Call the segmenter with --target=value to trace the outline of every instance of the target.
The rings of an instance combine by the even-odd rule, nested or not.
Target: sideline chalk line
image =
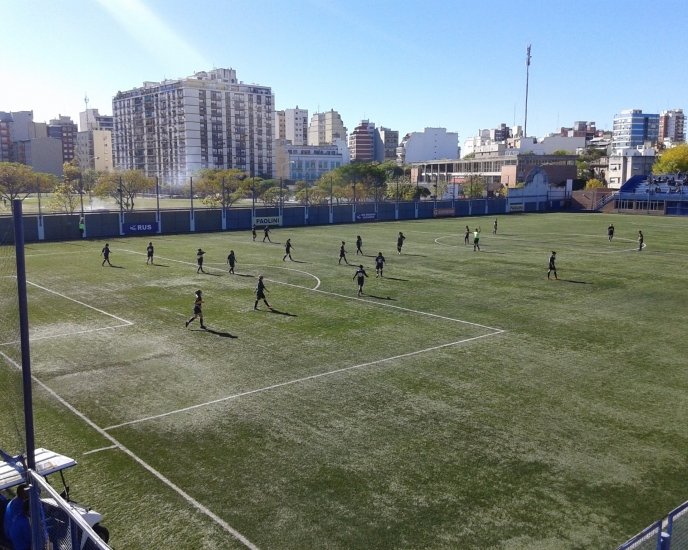
[[[292,385],[349,371],[409,357],[444,348],[488,337],[495,336],[505,331],[499,330],[499,331],[468,338],[402,354],[356,365],[354,365],[283,382],[227,396],[203,403],[197,404],[171,411],[113,425],[103,428],[105,430],[111,430],[184,412],[219,403]]]
[[[74,407],[48,386],[32,374],[32,380],[70,411],[110,442],[118,449],[126,454],[151,474],[178,494],[188,503],[207,516],[247,547],[253,550],[259,550],[252,542],[205,506],[191,496],[121,443],[115,438],[97,425],[83,413]],[[21,366],[0,350],[0,354],[16,368],[21,370]]]

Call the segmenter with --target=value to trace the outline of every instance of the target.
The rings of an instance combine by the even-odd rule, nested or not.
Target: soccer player
[[[550,275],[553,271],[555,279],[558,279],[555,263],[556,259],[556,252],[554,251],[553,250],[549,258],[549,262],[547,276],[548,281],[550,279]]]
[[[464,245],[468,245],[469,244],[469,240],[470,230],[468,225],[465,226]]]
[[[644,245],[644,236],[641,230],[639,230],[638,233],[638,251],[640,251],[643,249]]]
[[[383,275],[383,270],[385,261],[384,257],[380,251],[375,259],[376,274],[376,278],[378,277],[382,277]]]
[[[79,220],[78,226],[81,238],[84,238],[85,230],[85,220],[83,216],[81,216]]]
[[[229,273],[231,274],[235,274],[234,269],[236,261],[236,259],[235,254],[233,250],[230,250],[230,252],[227,258],[227,262],[229,266]]]
[[[343,258],[345,262],[348,266],[350,264],[349,263],[346,257],[345,242],[346,241],[341,241],[340,251],[339,256],[339,262],[338,262],[340,265]]]
[[[609,243],[610,242],[611,242],[613,238],[615,229],[613,224],[610,224],[607,230]]]
[[[493,234],[497,234],[498,225],[498,221],[496,217],[493,224]]]
[[[264,243],[267,238],[268,242],[272,242],[269,235],[270,233],[270,229],[268,225],[266,225],[263,231],[264,231],[264,236],[263,241]]]
[[[146,249],[147,255],[147,259],[146,264],[149,265],[153,265],[154,263],[154,247],[150,241]]]
[[[201,248],[198,248],[196,256],[197,256],[197,263],[198,267],[197,269],[197,273],[206,273],[203,269],[203,257],[205,253]]]
[[[397,248],[398,254],[401,254],[402,246],[403,248],[404,241],[406,238],[401,231],[399,234],[397,240]]]
[[[262,299],[268,308],[272,311],[272,308],[267,301],[264,293],[268,291],[263,281],[263,275],[260,275],[258,281],[256,289],[256,298],[254,306],[254,310],[258,310],[258,302]]]
[[[101,254],[104,258],[102,263],[101,266],[105,266],[106,261],[108,265],[112,267],[112,265],[109,259],[111,251],[110,250],[109,245],[107,242],[102,250]]]
[[[288,238],[285,244],[285,254],[282,261],[286,261],[286,258],[289,257],[290,261],[294,261],[293,260],[291,256],[291,250],[295,248],[293,246],[291,243],[290,238]]]
[[[358,235],[356,241],[356,254],[357,256],[360,252],[361,255],[365,255],[364,254],[361,247],[362,247],[362,239],[360,235]]]
[[[358,289],[358,296],[361,296],[363,293],[363,288],[365,280],[368,276],[363,267],[363,265],[359,265],[359,267],[355,274],[354,273],[353,279],[357,279]]]
[[[477,227],[473,233],[474,235],[473,245],[474,247],[474,251],[480,251],[479,241],[480,237],[481,229],[480,227]]]
[[[195,292],[195,299],[194,304],[193,315],[187,322],[186,320],[185,326],[188,327],[190,323],[199,317],[201,329],[206,329],[203,318],[202,307],[203,302],[201,289]]]
[[[252,240],[255,241],[256,239],[257,234],[256,231],[256,226],[254,223],[252,226]]]

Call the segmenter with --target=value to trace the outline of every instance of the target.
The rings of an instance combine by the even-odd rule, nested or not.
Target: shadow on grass
[[[223,275],[219,273],[215,273],[207,271],[204,271],[197,274],[201,274],[219,277]]]
[[[108,265],[108,267],[120,269],[124,269],[124,267],[122,266],[111,264],[113,265]],[[105,267],[104,265],[103,267]]]
[[[393,277],[384,276],[380,278],[391,280],[398,281],[408,282],[408,279],[399,278]]]
[[[488,254],[493,254],[504,255],[507,253],[503,252],[495,251],[484,250],[480,250],[481,253]]]
[[[363,296],[366,296],[371,298],[383,300],[396,301],[396,299],[392,298],[389,296],[384,297],[371,294],[368,294],[364,293]]]
[[[403,253],[401,254],[397,254],[402,256],[417,257],[422,257],[424,258],[428,256],[421,254]]]
[[[282,315],[290,317],[297,317],[297,315],[296,314],[292,314],[287,312],[281,311],[273,307],[270,311],[270,312],[275,314]]]
[[[235,273],[232,275],[238,275],[236,276],[242,277],[255,278],[255,275],[249,274]]]
[[[592,284],[594,283],[583,281],[577,280],[559,279],[560,281],[565,282],[577,284]]]
[[[290,260],[294,263],[305,264],[309,262],[298,260]]]
[[[153,263],[149,265],[151,265],[156,267],[160,267],[169,268],[170,266],[165,264]]]
[[[214,330],[214,329],[207,328],[205,329],[200,329],[208,333],[221,337],[235,339],[239,337],[235,335],[233,335],[231,333]]]

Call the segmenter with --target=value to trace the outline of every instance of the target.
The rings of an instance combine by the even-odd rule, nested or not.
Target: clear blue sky
[[[278,110],[298,106],[313,111],[334,109],[340,112],[350,132],[363,117],[404,134],[437,125],[459,133],[460,143],[482,128],[496,127],[499,123],[524,124],[525,56],[527,44],[532,44],[528,125],[529,135],[542,136],[576,120],[595,120],[599,128],[610,128],[614,114],[625,108],[638,108],[653,113],[672,108],[688,108],[688,72],[685,67],[688,1],[668,0],[655,4],[633,0],[523,0],[467,2],[456,0],[195,0],[2,0],[0,42],[0,111],[33,110],[37,122],[63,114],[78,119],[87,92],[90,106],[110,115],[113,94],[142,85],[143,81],[187,76],[196,71],[217,67],[233,67],[239,79],[272,87]]]

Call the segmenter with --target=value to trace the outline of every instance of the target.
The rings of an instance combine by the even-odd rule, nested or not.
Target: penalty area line
[[[156,478],[183,498],[186,502],[211,519],[236,539],[252,550],[259,550],[256,545],[218,516],[158,471],[104,430],[83,413],[77,409],[39,379],[32,375],[32,380],[76,416],[110,442],[119,450],[128,456]],[[16,368],[21,371],[21,366],[9,356],[0,351],[0,355]]]
[[[243,392],[167,412],[109,426],[103,429],[107,431],[169,416],[240,398],[310,381],[354,370],[377,365],[395,360],[402,359],[445,348],[501,334],[506,331],[500,330],[494,332],[426,348],[394,356],[324,372]]]
[[[134,324],[128,321],[128,323],[92,329],[88,329],[84,330],[65,333],[61,333],[50,335],[34,337],[29,338],[30,342],[34,342],[42,340],[63,337],[69,337],[84,334],[88,334],[100,331],[110,330],[120,328],[131,326]],[[12,341],[0,343],[0,346],[14,345],[20,343],[20,339]]]
[[[121,322],[125,325],[133,325],[134,323],[98,308],[97,308],[86,303],[75,299],[68,296],[40,285],[27,280],[27,283],[31,285],[40,289],[58,296],[70,301],[74,302],[85,307],[93,310],[102,314],[113,318]]]

